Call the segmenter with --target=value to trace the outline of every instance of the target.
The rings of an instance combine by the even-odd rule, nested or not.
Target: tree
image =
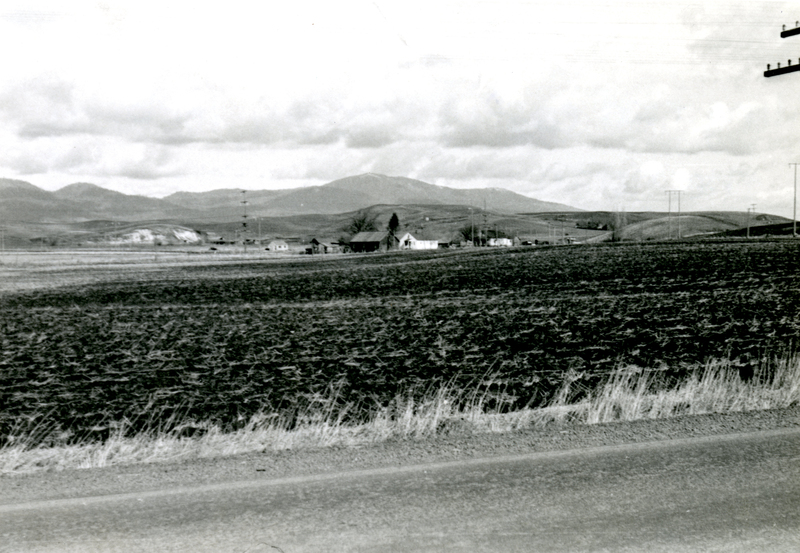
[[[395,235],[400,226],[399,218],[396,213],[392,213],[392,215],[388,223],[387,228],[391,236]]]
[[[387,228],[389,236],[389,248],[394,248],[396,236],[396,233],[400,226],[399,218],[396,213],[392,213],[392,215],[387,225]]]
[[[352,219],[345,229],[349,234],[354,235],[363,232],[377,231],[377,227],[376,223],[377,215],[371,216],[365,212],[358,212]]]

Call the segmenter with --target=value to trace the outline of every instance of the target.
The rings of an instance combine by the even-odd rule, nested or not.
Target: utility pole
[[[245,198],[246,190],[241,190],[243,200],[241,202],[243,206],[243,226],[242,233],[243,251],[246,256],[247,250],[247,236],[246,238],[247,230],[247,200],[243,198]]]
[[[781,68],[779,62],[776,69],[771,69],[770,64],[767,65],[767,71],[764,72],[764,77],[771,77],[797,71],[800,71],[800,59],[796,65],[791,65],[791,59],[789,59],[786,67]],[[796,208],[797,188],[796,184],[797,170],[797,163],[791,163],[788,165],[793,165],[795,170],[794,189],[793,214],[793,224],[792,237],[797,238],[796,225]],[[791,36],[800,35],[800,21],[795,21],[795,28],[787,30],[784,24],[780,35],[781,38],[786,38]]]
[[[665,192],[668,196],[668,239],[672,239],[672,222],[671,203],[673,194],[677,194],[678,198],[678,221],[680,225],[680,199],[681,190],[666,190]],[[679,225],[678,233],[680,239],[680,226]]]
[[[782,69],[779,61],[776,68],[772,69],[770,64],[767,65],[767,69],[763,74],[766,78],[793,72],[800,71],[800,63],[792,65],[792,61],[790,58]],[[786,25],[784,25],[779,37],[784,38],[800,34],[800,21],[795,21],[795,29],[786,30]]]
[[[480,238],[482,242],[482,246],[488,245],[488,225],[487,214],[486,199],[484,195],[483,204],[484,202],[483,213],[483,221],[482,225]]]
[[[471,233],[471,246],[474,246],[474,224],[473,213],[473,209],[471,206],[469,209],[470,213]]]
[[[794,167],[794,187],[793,210],[793,220],[792,235],[795,239],[797,236],[797,229],[796,231],[797,223],[796,209],[797,203],[797,169],[798,163],[790,163],[789,165]]]
[[[749,240],[750,236],[750,226],[751,215],[750,217],[751,212],[755,213],[756,204],[751,204],[747,211],[748,212],[747,227],[747,237]]]
[[[678,233],[678,239],[682,238],[681,237],[681,206],[680,199],[683,192],[682,190],[666,190],[665,192],[668,196],[668,239],[672,239],[672,222],[671,205],[672,195],[675,194],[677,195],[677,204],[678,208],[677,211]]]

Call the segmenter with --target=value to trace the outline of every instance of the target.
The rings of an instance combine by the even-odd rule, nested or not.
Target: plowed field
[[[710,359],[731,359],[744,378],[767,357],[794,352],[800,332],[800,243],[787,241],[610,245],[330,257],[321,260],[175,268],[95,284],[62,286],[0,295],[0,438],[36,425],[57,425],[76,440],[106,434],[118,421],[129,420],[131,431],[168,426],[178,420],[216,421],[225,428],[236,428],[258,412],[293,414],[335,386],[341,403],[353,403],[352,417],[364,416],[401,393],[420,393],[434,384],[448,382],[465,390],[490,377],[508,409],[547,402],[567,378],[578,380],[574,390],[591,389],[621,364],[661,369],[666,382]]]

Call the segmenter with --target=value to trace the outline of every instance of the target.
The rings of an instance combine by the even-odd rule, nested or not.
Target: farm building
[[[418,239],[409,233],[405,233],[400,239],[399,244],[400,249],[419,250],[424,250],[437,249],[439,246],[439,240],[424,240]]]
[[[490,238],[487,244],[491,247],[510,247],[514,244],[510,238]]]
[[[289,252],[289,245],[283,240],[277,239],[269,242],[266,249],[272,252]]]
[[[323,254],[340,253],[340,248],[339,244],[334,242],[330,243],[327,243],[320,241],[316,238],[312,238],[309,243],[310,245],[304,249],[306,249],[306,253],[311,254]]]
[[[350,249],[354,252],[364,252],[385,251],[397,248],[399,242],[396,236],[392,236],[387,232],[361,232],[352,237],[350,244]]]

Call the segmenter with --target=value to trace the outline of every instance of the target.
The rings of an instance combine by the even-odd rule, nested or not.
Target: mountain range
[[[0,179],[0,217],[4,221],[52,222],[77,222],[95,220],[143,221],[171,219],[193,222],[218,222],[240,220],[246,208],[249,217],[282,217],[296,215],[349,213],[377,205],[410,205],[467,206],[489,210],[498,213],[528,213],[581,211],[573,207],[557,203],[541,201],[500,188],[458,189],[435,185],[408,178],[366,173],[333,181],[324,185],[280,190],[259,190],[221,189],[204,192],[178,192],[161,199],[120,193],[87,183],[73,183],[52,193],[22,180]]]

